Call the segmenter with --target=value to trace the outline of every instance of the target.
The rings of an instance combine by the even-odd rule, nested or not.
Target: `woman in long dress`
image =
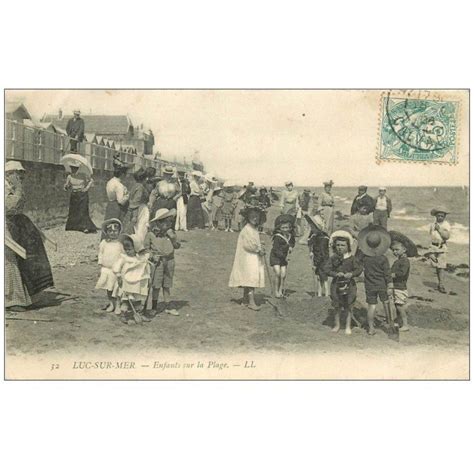
[[[18,255],[9,247],[5,247],[5,305],[7,310],[19,312],[24,311],[31,305],[35,296],[45,289],[54,286],[53,278],[49,261],[45,250],[40,232],[23,212],[25,201],[21,182],[23,178],[24,169],[20,163],[15,161],[8,161],[5,167],[5,209],[6,215],[5,238],[7,242],[12,240],[26,251],[27,258],[24,259]]]
[[[319,198],[319,206],[323,208],[322,211],[322,216],[325,222],[326,226],[327,233],[330,235],[334,232],[334,217],[335,213],[334,208],[334,198],[331,193],[333,184],[335,183],[331,180],[323,183],[324,189]]]
[[[282,192],[281,196],[280,201],[281,214],[285,214],[293,216],[295,220],[296,218],[299,207],[299,193],[294,187],[293,182],[286,182],[285,185],[286,189]]]
[[[91,176],[78,172],[79,166],[70,166],[71,173],[67,177],[64,187],[65,191],[71,191],[68,217],[65,228],[66,231],[80,231],[86,233],[96,233],[97,229],[89,214],[89,197],[88,192],[93,184],[93,180]]]
[[[202,206],[201,201],[203,194],[199,181],[200,173],[192,172],[192,179],[190,183],[190,194],[188,203],[187,208],[187,220],[188,230],[195,228],[204,229],[204,218]]]
[[[129,194],[128,190],[122,181],[128,170],[128,166],[116,159],[114,159],[114,176],[106,183],[106,190],[108,201],[105,212],[104,221],[113,218],[119,219],[124,225],[127,214],[129,203]],[[102,240],[106,235],[102,232]]]

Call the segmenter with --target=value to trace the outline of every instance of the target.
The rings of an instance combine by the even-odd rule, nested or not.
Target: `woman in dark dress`
[[[70,166],[71,173],[67,177],[64,187],[65,191],[71,191],[68,217],[65,228],[66,231],[80,231],[86,233],[93,233],[97,232],[97,228],[90,217],[89,212],[89,197],[88,192],[93,183],[93,178],[83,173],[78,173],[79,166]]]

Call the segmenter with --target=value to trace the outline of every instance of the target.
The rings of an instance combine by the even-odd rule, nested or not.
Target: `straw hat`
[[[323,182],[323,186],[328,186],[332,187],[334,184],[333,180],[331,180]]]
[[[18,171],[25,171],[25,170],[20,162],[16,161],[7,161],[5,165],[5,172]]]
[[[384,255],[389,248],[391,243],[391,237],[387,230],[384,227],[376,225],[369,225],[369,226],[361,230],[358,236],[358,241],[359,249],[367,256],[379,256]]]
[[[446,215],[450,213],[444,208],[440,207],[439,207],[431,210],[430,214],[432,215],[430,216],[435,216],[439,213],[445,214]]]
[[[389,231],[391,239],[391,243],[400,242],[406,249],[406,253],[407,257],[414,257],[418,255],[418,253],[416,245],[413,241],[403,234],[397,231]]]
[[[353,237],[350,232],[345,230],[340,229],[335,231],[331,234],[330,239],[329,245],[332,246],[332,243],[337,239],[344,239],[348,241],[351,248],[352,250],[354,241]]]
[[[119,233],[122,232],[122,227],[123,229],[122,223],[119,219],[115,218],[111,218],[104,221],[101,226],[102,231],[105,233],[108,227],[112,225],[117,226],[119,230]]]
[[[224,188],[217,186],[213,191],[213,195],[218,192],[222,190]]]
[[[291,181],[287,181],[283,184],[285,184],[285,186],[293,185],[293,182]]]
[[[317,230],[327,233],[326,225],[325,224],[324,219],[320,216],[319,215],[311,216],[309,214],[305,214],[304,216],[307,221],[310,225],[310,226],[314,226]]]
[[[163,172],[163,174],[173,175],[174,173],[174,168],[170,166],[165,166],[162,172]]]
[[[155,216],[151,221],[150,219],[150,223],[165,219],[169,217],[175,217],[176,215],[176,209],[171,209],[161,208],[156,211]]]

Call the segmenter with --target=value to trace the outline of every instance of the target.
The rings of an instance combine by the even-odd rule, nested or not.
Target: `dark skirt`
[[[88,192],[72,192],[70,196],[69,212],[65,230],[68,231],[87,231],[91,233],[96,233],[97,229],[90,217],[89,212],[89,197]]]
[[[288,262],[287,258],[282,257],[277,255],[272,251],[271,250],[269,259],[270,261],[270,266],[276,266],[274,265],[283,266],[288,266]]]
[[[47,288],[54,286],[53,278],[51,268],[43,242],[40,232],[38,230],[27,216],[22,214],[18,214],[7,217],[7,225],[13,239],[26,250],[27,259],[17,258],[18,266],[21,276],[30,296],[37,294]]]
[[[126,205],[121,205],[116,201],[108,201],[105,212],[104,221],[110,219],[115,218],[121,220],[122,225],[124,229],[128,224],[126,221],[128,208],[128,201]],[[102,231],[101,240],[102,240],[107,236]]]
[[[204,216],[200,198],[199,196],[191,195],[188,202],[187,209],[187,225],[188,229],[197,228],[204,229]]]

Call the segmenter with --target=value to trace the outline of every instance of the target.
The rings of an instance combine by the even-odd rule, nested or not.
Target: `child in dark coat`
[[[324,271],[325,264],[329,258],[329,237],[325,229],[324,221],[320,215],[310,216],[306,214],[303,216],[310,226],[310,233],[307,241],[310,253],[310,257],[312,262],[312,266],[316,277],[317,295],[318,297],[325,296],[329,296],[329,284],[328,277]]]
[[[279,298],[284,297],[284,283],[286,278],[288,262],[288,256],[295,244],[295,239],[292,233],[292,226],[293,220],[292,216],[286,215],[280,215],[275,221],[275,226],[272,238],[272,247],[270,255],[270,265],[272,266],[275,276],[275,282],[274,286],[275,290],[275,297]]]
[[[352,333],[351,328],[351,322],[353,318],[352,308],[357,296],[357,286],[354,277],[359,276],[362,272],[362,267],[359,261],[352,255],[351,251],[353,244],[353,238],[349,232],[342,230],[337,230],[331,236],[331,241],[334,254],[327,260],[324,270],[325,274],[332,277],[331,288],[331,297],[332,303],[336,310],[335,320],[335,324],[332,331],[337,333],[340,329],[340,319],[342,314],[346,312],[346,325],[345,332],[348,336]]]
[[[371,225],[362,230],[358,236],[360,256],[364,271],[364,279],[366,295],[366,299],[368,306],[368,335],[375,335],[374,325],[377,301],[380,300],[383,305],[386,318],[389,319],[390,312],[388,291],[393,289],[392,279],[390,266],[387,258],[385,254],[389,248],[391,243],[390,235],[383,227]]]

